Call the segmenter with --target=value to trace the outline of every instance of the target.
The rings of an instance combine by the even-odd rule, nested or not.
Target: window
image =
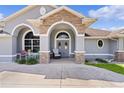
[[[68,39],[69,37],[67,33],[63,32],[59,33],[57,36],[57,38],[62,39]]]
[[[99,48],[102,48],[104,44],[103,40],[98,40],[97,45]]]
[[[38,36],[34,36],[32,32],[28,32],[30,33],[27,33],[25,37],[24,42],[25,47],[24,47],[26,51],[30,51],[29,50],[32,52],[37,53],[39,50],[40,41]]]

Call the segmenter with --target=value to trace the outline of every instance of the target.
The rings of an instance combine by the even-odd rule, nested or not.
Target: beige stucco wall
[[[108,39],[101,39],[103,38],[95,39],[86,39],[85,37],[85,52],[86,58],[90,59],[101,58],[113,58],[115,53],[117,49],[117,41]],[[99,48],[97,45],[97,41],[99,40],[103,40],[104,44],[102,48]]]
[[[38,6],[34,8],[29,11],[26,12],[20,16],[17,17],[13,19],[6,22],[6,25],[4,31],[6,31],[10,33],[11,33],[15,26],[16,26],[23,23],[30,25],[26,20],[29,19],[35,19],[41,16],[40,11],[41,4],[40,6]],[[47,12],[48,12],[54,9],[55,8],[45,5],[47,6],[43,5],[45,6],[42,5],[44,7],[46,8]]]
[[[0,37],[0,46],[1,44],[0,49],[0,55],[12,55],[12,43],[13,45],[12,41],[12,37]]]
[[[110,43],[108,39],[85,39],[85,49],[86,53],[90,53],[94,54],[92,53],[102,54],[100,53],[105,54],[109,54],[110,53],[109,50],[110,50],[109,47],[109,43]],[[97,45],[97,41],[99,40],[103,40],[104,44],[102,48],[99,48]]]

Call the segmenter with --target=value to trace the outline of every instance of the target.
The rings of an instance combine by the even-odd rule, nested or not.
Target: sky
[[[77,11],[78,12],[79,12],[85,16],[94,18],[98,18],[96,19],[98,20],[89,27],[96,28],[105,30],[109,30],[111,31],[115,30],[122,29],[124,28],[124,6],[118,5],[114,6],[110,5],[112,6],[106,5],[70,5],[67,7],[71,7],[70,8]],[[0,19],[2,19],[12,14],[25,7],[27,6],[25,5],[0,5]]]

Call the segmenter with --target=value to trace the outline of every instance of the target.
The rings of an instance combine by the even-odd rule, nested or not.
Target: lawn
[[[90,65],[102,68],[109,70],[114,72],[119,73],[124,75],[124,64],[113,64],[99,63],[95,64],[87,63],[85,64]]]

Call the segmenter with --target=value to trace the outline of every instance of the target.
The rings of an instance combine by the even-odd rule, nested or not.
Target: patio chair
[[[19,60],[23,59],[27,59],[28,53],[24,50],[19,53],[17,53],[17,58],[21,59]]]
[[[60,54],[59,49],[53,49],[53,57],[57,59],[60,58],[61,58],[61,52]]]

